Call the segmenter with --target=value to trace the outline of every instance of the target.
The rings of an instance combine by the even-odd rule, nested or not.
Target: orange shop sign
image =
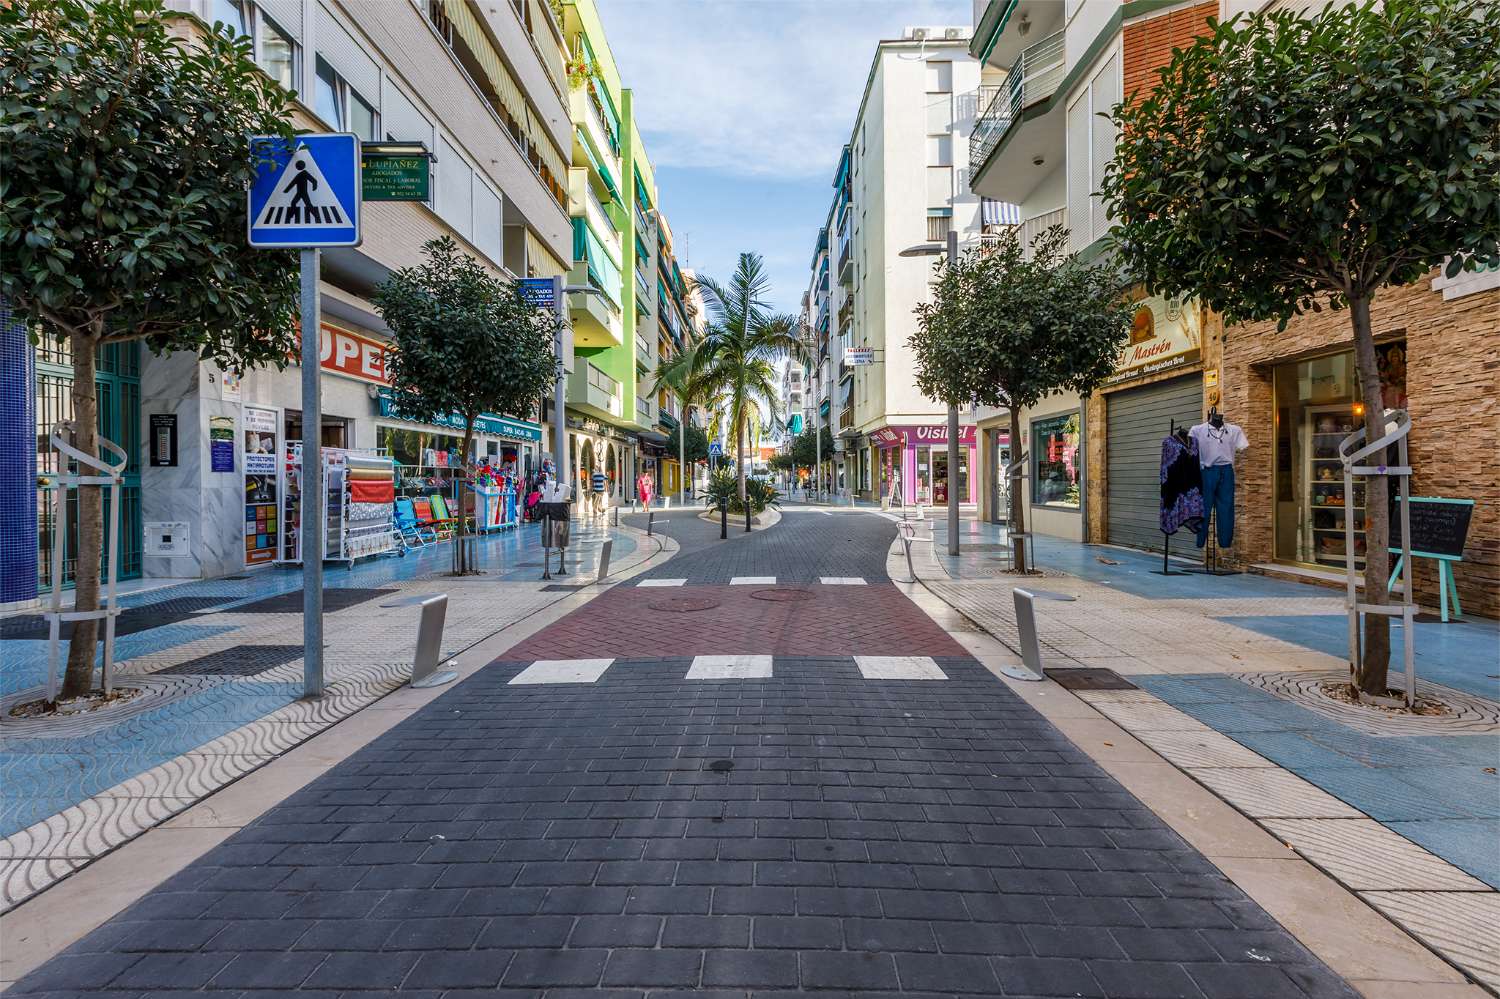
[[[390,386],[391,380],[386,369],[386,356],[389,346],[381,341],[323,322],[320,332],[320,366],[326,371],[347,377],[376,384]]]

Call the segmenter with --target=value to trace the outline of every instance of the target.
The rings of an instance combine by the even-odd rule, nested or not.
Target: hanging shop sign
[[[430,158],[425,146],[419,143],[405,144],[362,143],[361,152],[362,196],[365,201],[407,201],[426,202],[431,199],[431,182]]]
[[[178,463],[178,418],[176,414],[149,414],[150,452],[149,463],[151,467],[176,467]]]
[[[1195,301],[1185,302],[1153,296],[1137,302],[1128,341],[1121,352],[1115,373],[1107,380],[1106,384],[1155,373],[1190,364],[1198,359],[1201,348],[1201,330],[1200,311]]]
[[[870,432],[868,436],[870,442],[880,447],[900,446],[904,443],[913,446],[946,444],[948,441],[947,424],[924,425],[887,426]],[[976,439],[976,427],[972,425],[964,425],[959,428],[959,444],[973,444]]]
[[[235,419],[231,416],[209,416],[210,467],[212,472],[233,472],[235,468]]]
[[[875,363],[875,350],[871,348],[848,348],[844,351],[843,360],[848,366],[858,366],[871,365]]]
[[[474,421],[473,432],[524,442],[540,442],[542,435],[540,426],[530,422],[492,414],[482,414]],[[378,400],[380,416],[415,422],[399,413],[392,395],[383,391]],[[430,425],[440,426],[460,430],[464,428],[463,418],[458,414],[448,414],[429,421]]]

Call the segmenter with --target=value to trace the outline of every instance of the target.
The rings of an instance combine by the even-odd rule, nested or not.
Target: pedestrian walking
[[[606,515],[608,503],[608,478],[602,470],[596,470],[591,477],[591,493],[593,501],[593,515],[600,518]]]
[[[637,480],[637,494],[645,510],[649,511],[654,493],[654,482],[650,471],[643,471]]]

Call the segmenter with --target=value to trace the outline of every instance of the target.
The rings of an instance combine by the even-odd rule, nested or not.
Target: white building
[[[962,246],[973,245],[984,229],[980,199],[968,191],[968,143],[975,116],[981,64],[969,54],[969,27],[906,28],[902,38],[878,43],[852,131],[834,177],[835,194],[826,227],[819,234],[808,301],[809,322],[818,333],[819,355],[814,384],[821,418],[832,429],[840,450],[836,458],[838,483],[869,499],[889,495],[898,482],[907,501],[945,502],[951,481],[964,502],[974,502],[972,426],[965,428],[955,477],[947,469],[946,406],[923,395],[915,385],[915,359],[907,341],[916,327],[915,305],[928,299],[936,256],[903,256],[901,251],[940,246],[955,226]]]

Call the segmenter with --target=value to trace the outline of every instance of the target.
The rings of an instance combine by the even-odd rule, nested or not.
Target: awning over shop
[[[541,442],[542,432],[540,425],[531,422],[493,414],[481,414],[474,422],[474,433],[529,443]],[[411,419],[397,412],[392,394],[382,390],[378,400],[380,416],[415,423],[424,422]],[[433,419],[428,425],[462,430],[464,425],[463,417],[458,414],[451,414]]]

